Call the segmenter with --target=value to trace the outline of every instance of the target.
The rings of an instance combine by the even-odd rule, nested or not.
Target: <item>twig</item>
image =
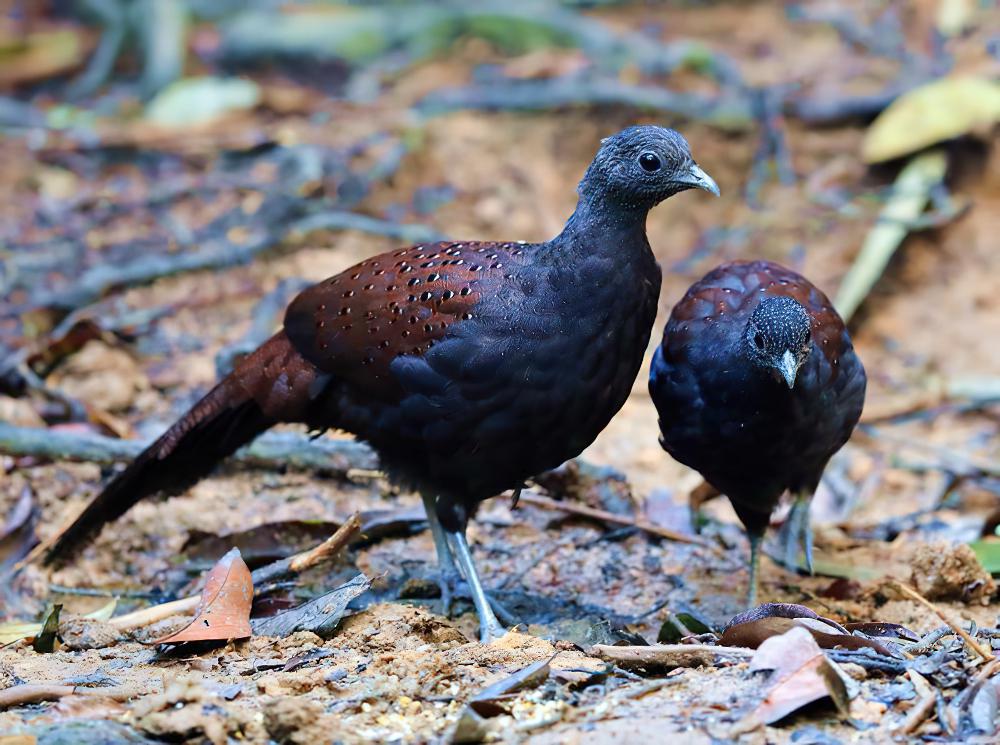
[[[573,503],[555,500],[532,494],[521,492],[520,503],[529,504],[544,509],[560,511],[583,516],[609,523],[636,528],[645,532],[659,536],[673,541],[710,547],[711,545],[708,541],[698,536],[684,534],[668,529],[647,521],[613,513],[603,510]]]
[[[68,685],[20,684],[0,691],[0,710],[21,705],[56,700],[77,692],[77,687]]]
[[[259,568],[252,573],[252,579],[255,587],[301,573],[309,569],[331,560],[337,556],[361,534],[361,521],[358,513],[354,513],[348,520],[337,529],[333,535],[317,546],[308,550]]]
[[[935,692],[924,678],[916,671],[911,668],[907,672],[914,687],[920,696],[918,702],[912,708],[897,731],[902,734],[909,734],[917,730],[924,721],[936,707],[937,697]]]
[[[145,692],[133,685],[129,685],[95,688],[90,688],[83,686],[52,684],[20,684],[0,691],[0,710],[22,705],[62,699],[67,696],[74,695],[81,695],[104,698],[119,701],[127,701]]]
[[[917,591],[896,580],[890,579],[887,584],[934,613],[957,634],[961,637],[970,648],[985,661],[989,662],[995,659],[994,655],[986,649],[966,631],[945,614],[940,608],[928,600]]]
[[[486,86],[474,86],[438,90],[423,99],[419,107],[430,113],[440,113],[457,109],[518,110],[543,110],[571,106],[602,105],[629,106],[641,109],[665,112],[693,120],[709,123],[727,131],[744,131],[753,121],[749,97],[731,91],[715,98],[697,94],[673,92],[657,86],[623,84],[618,80],[604,77],[586,78],[565,76],[547,80],[515,81],[498,81]]]
[[[340,440],[324,437],[315,439],[289,432],[268,432],[235,454],[234,459],[245,464],[267,467],[284,466],[301,469],[313,469],[343,474],[354,468],[373,468],[376,464],[376,456],[367,446],[354,440]],[[0,422],[0,453],[15,456],[30,456],[55,460],[68,460],[107,464],[131,460],[148,445],[149,441],[123,440],[92,434],[79,434],[40,428],[19,427]]]
[[[253,587],[258,588],[264,584],[298,574],[327,562],[339,555],[360,533],[361,523],[359,513],[354,513],[331,537],[315,547],[257,569],[252,574]],[[188,613],[196,608],[201,598],[201,594],[161,604],[110,619],[109,624],[121,630],[128,630],[146,626],[177,614]]]
[[[931,647],[943,638],[953,632],[952,628],[947,625],[938,628],[928,633],[917,642],[905,648],[908,653],[915,655],[928,651]]]
[[[751,659],[756,650],[737,647],[728,647],[703,644],[670,644],[672,645],[626,646],[595,645],[590,649],[597,657],[607,660],[626,668],[631,667],[661,666],[666,667],[694,667],[716,664],[717,660],[735,662]]]

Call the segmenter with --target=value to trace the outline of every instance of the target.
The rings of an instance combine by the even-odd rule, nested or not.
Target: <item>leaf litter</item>
[[[598,138],[629,123],[662,119],[638,110],[587,104],[528,114],[458,112],[416,122],[408,110],[439,89],[475,83],[463,93],[528,91],[487,78],[498,63],[530,87],[556,75],[561,99],[610,89],[572,81],[611,27],[630,51],[611,67],[624,79],[647,76],[629,91],[729,91],[788,83],[788,57],[802,61],[791,99],[772,91],[757,133],[720,134],[713,114],[688,108],[680,125],[714,175],[732,186],[719,204],[667,205],[650,216],[650,238],[664,271],[664,311],[691,281],[720,260],[753,254],[790,263],[831,291],[841,285],[868,233],[879,233],[880,253],[853,287],[855,343],[873,375],[868,404],[879,423],[859,434],[827,471],[833,509],[817,511],[817,552],[850,583],[830,593],[830,578],[797,576],[765,561],[763,595],[814,611],[745,619],[757,649],[790,633],[811,641],[859,687],[845,722],[827,705],[799,707],[763,730],[768,740],[830,742],[870,736],[981,737],[995,719],[996,666],[974,653],[958,629],[988,651],[1000,646],[995,591],[970,556],[937,548],[915,563],[914,547],[974,541],[996,504],[997,423],[991,389],[1000,360],[986,340],[1000,333],[995,295],[998,170],[982,127],[942,146],[946,162],[914,197],[890,190],[897,164],[864,169],[865,125],[890,102],[881,92],[927,83],[928,14],[879,11],[852,2],[835,19],[798,22],[779,7],[703,4],[670,10],[669,36],[704,39],[666,76],[656,64],[681,48],[656,37],[662,18],[643,6],[590,11],[580,29],[597,34],[574,50],[542,46],[514,59],[494,30],[461,44],[441,59],[388,40],[406,62],[375,73],[359,62],[325,75],[338,92],[374,91],[375,99],[339,100],[270,68],[247,75],[261,89],[260,103],[172,133],[134,116],[143,106],[95,118],[87,101],[67,107],[19,88],[20,115],[65,127],[35,131],[38,149],[5,136],[4,265],[0,335],[15,354],[0,361],[0,391],[42,435],[101,432],[96,461],[113,463],[137,443],[113,438],[154,435],[214,380],[218,355],[247,336],[258,302],[281,283],[320,279],[379,249],[410,240],[417,222],[427,234],[541,238],[572,208],[574,182]],[[700,545],[674,543],[670,531],[690,536],[684,499],[698,481],[664,457],[641,379],[619,417],[584,456],[597,470],[540,480],[515,511],[502,499],[484,505],[470,532],[486,585],[540,637],[515,632],[490,649],[472,642],[475,621],[461,597],[455,620],[439,615],[432,546],[413,497],[357,475],[376,466],[327,436],[315,450],[293,432],[283,451],[238,459],[180,498],[142,505],[105,534],[76,564],[49,578],[30,564],[12,577],[1,611],[6,619],[33,618],[31,638],[54,603],[63,603],[56,650],[40,655],[19,638],[0,651],[0,693],[22,700],[0,711],[0,731],[19,729],[86,742],[88,725],[126,738],[201,741],[428,740],[448,736],[477,691],[548,664],[546,679],[502,695],[486,735],[511,740],[725,738],[766,700],[775,679],[749,670],[756,651],[715,638],[742,609],[745,543],[724,500],[706,505]],[[257,528],[265,590],[294,609],[334,592],[363,572],[372,586],[348,602],[333,631],[301,630],[160,655],[135,640],[162,637],[190,621],[199,599],[192,577]],[[94,492],[103,476],[93,462],[74,463],[50,450],[0,456],[0,507],[10,516],[28,487],[42,516],[33,527],[43,541]],[[289,573],[293,559],[326,536],[292,528],[288,541],[261,527],[314,521],[332,532],[357,510],[381,510],[387,531],[349,542],[322,564]],[[991,18],[971,15],[943,42],[959,75],[981,76]],[[879,220],[880,207],[897,196],[920,201],[902,220]],[[76,614],[109,606],[116,615],[70,634]],[[886,576],[914,586],[951,621],[888,585]],[[802,673],[819,694],[822,665],[815,654]],[[967,208],[959,221],[940,203],[943,188]],[[196,560],[180,551],[196,529],[205,537]],[[452,195],[425,209],[427,188]],[[426,590],[398,603],[407,582]],[[555,512],[533,497],[580,509]],[[5,429],[4,443],[19,443],[23,432]],[[138,163],[120,155],[149,146]],[[655,489],[666,510],[642,498]]]

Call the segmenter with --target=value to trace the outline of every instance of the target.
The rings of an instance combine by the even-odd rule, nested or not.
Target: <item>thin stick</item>
[[[139,688],[133,685],[125,685],[100,688],[91,688],[80,686],[53,684],[20,684],[0,691],[0,710],[8,708],[46,701],[58,700],[71,695],[80,695],[111,699],[117,701],[127,701],[151,690]]]
[[[354,513],[334,534],[317,546],[260,568],[251,573],[254,587],[303,572],[333,559],[360,534],[361,524],[359,513]],[[200,601],[201,594],[165,603],[114,618],[109,621],[112,626],[124,630],[137,628],[154,623],[174,615],[193,611]]]
[[[109,625],[121,630],[129,630],[152,624],[175,615],[191,612],[196,608],[200,600],[200,595],[168,602],[113,618],[108,621]]]
[[[616,514],[603,510],[582,505],[560,501],[522,492],[520,502],[546,509],[565,512],[579,515],[618,525],[634,527],[646,532],[677,542],[706,546],[712,546],[709,542],[700,537],[680,533],[644,520]]]
[[[0,710],[16,706],[47,701],[57,700],[76,692],[76,687],[68,685],[23,684],[14,686],[0,691]]]
[[[897,731],[902,734],[910,734],[918,729],[935,708],[937,701],[937,696],[927,681],[921,675],[911,668],[907,672],[915,689],[920,696],[919,700],[911,709]]]
[[[888,584],[908,597],[922,605],[934,613],[957,634],[985,661],[991,661],[996,658],[959,625],[949,617],[939,608],[915,590],[896,580],[888,580]]]

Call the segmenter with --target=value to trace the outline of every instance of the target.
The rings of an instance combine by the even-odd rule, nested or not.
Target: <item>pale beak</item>
[[[778,364],[777,369],[791,390],[794,386],[799,363],[795,356],[790,351],[786,350]]]
[[[689,187],[701,189],[709,192],[720,197],[720,189],[714,180],[702,169],[696,164],[692,164],[674,180]]]

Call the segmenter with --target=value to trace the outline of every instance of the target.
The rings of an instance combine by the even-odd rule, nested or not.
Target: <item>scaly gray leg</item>
[[[749,584],[747,607],[749,609],[756,607],[759,587],[759,580],[760,548],[763,536],[762,534],[754,533],[748,533],[748,537],[750,545]]]
[[[810,511],[811,493],[803,492],[796,494],[792,507],[786,520],[779,533],[779,541],[782,546],[783,565],[791,571],[799,571],[804,568],[809,574],[813,574],[813,541],[810,520]],[[800,550],[804,557],[804,563],[800,561]]]
[[[442,615],[449,617],[455,589],[461,581],[461,576],[456,565],[452,551],[448,541],[448,537],[440,523],[437,515],[435,499],[429,496],[422,496],[429,525],[435,545],[438,561],[438,582],[441,594]]]
[[[506,632],[495,616],[489,600],[480,582],[467,541],[464,530],[448,534],[454,543],[456,558],[460,567],[471,590],[472,598],[480,620],[480,639],[483,644],[489,643],[504,636]]]

